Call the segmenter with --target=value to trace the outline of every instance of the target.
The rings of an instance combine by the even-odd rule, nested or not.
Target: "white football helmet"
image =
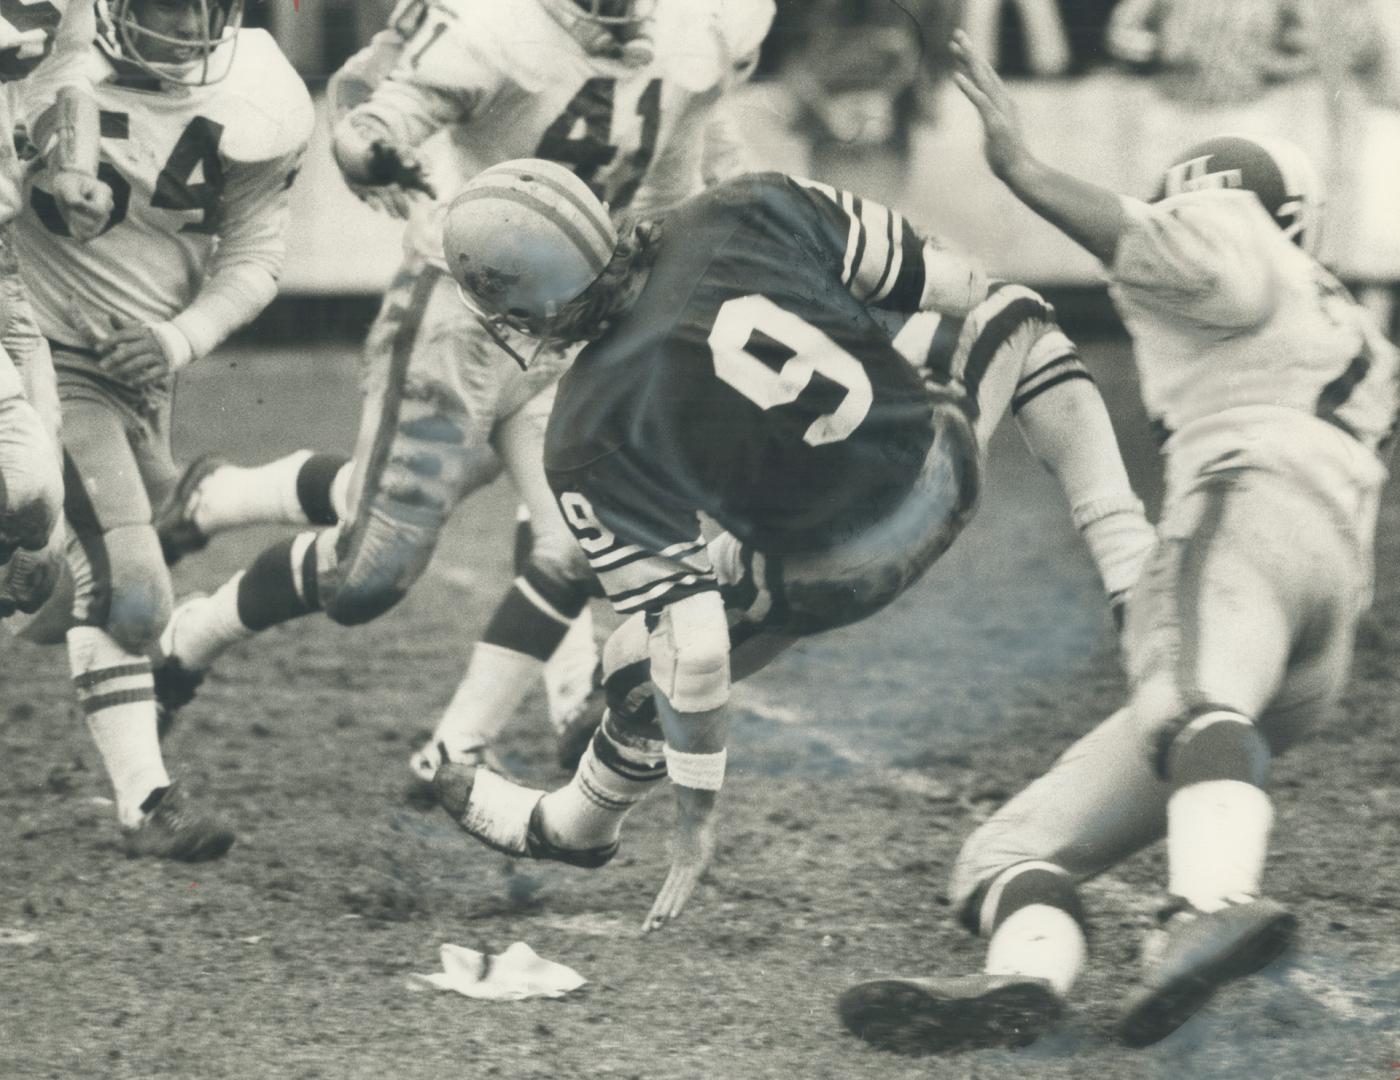
[[[1219,135],[1182,152],[1164,174],[1156,199],[1209,188],[1239,188],[1253,192],[1289,238],[1309,253],[1315,253],[1321,229],[1324,189],[1321,176],[1301,148],[1282,138],[1234,135]]]
[[[210,85],[224,79],[231,68],[243,16],[244,0],[184,0],[198,21],[198,34],[188,37],[158,31],[142,22],[142,10],[149,0],[96,0],[97,44],[120,71],[134,68],[165,83],[188,86]],[[158,50],[172,50],[189,54],[178,60],[158,60],[149,56],[153,45]]]
[[[540,0],[541,5],[571,34],[590,55],[619,59],[630,66],[643,66],[652,60],[654,53],[651,30],[656,0]]]
[[[487,168],[467,183],[447,209],[442,226],[445,258],[467,304],[494,334],[499,326],[506,326],[537,338],[556,339],[576,331],[569,323],[570,306],[584,294],[610,263],[620,240],[606,207],[576,175],[558,163],[537,159],[518,159]]]

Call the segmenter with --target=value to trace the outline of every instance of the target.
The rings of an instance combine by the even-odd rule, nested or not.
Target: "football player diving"
[[[1271,760],[1327,720],[1347,681],[1357,618],[1370,601],[1377,504],[1397,415],[1397,352],[1315,257],[1322,197],[1316,174],[1303,152],[1281,140],[1223,135],[1178,155],[1149,204],[1051,169],[1031,154],[1004,85],[960,35],[955,41],[960,86],[982,116],[989,165],[1020,199],[1105,263],[1113,299],[1132,337],[1145,407],[1165,435],[1167,487],[1157,546],[1128,602],[1123,642],[1132,693],[1127,704],[1065,752],[1047,773],[1011,800],[965,842],[949,891],[965,925],[989,937],[984,975],[880,980],[848,989],[839,1007],[848,1028],[879,1045],[914,1052],[1030,1041],[1055,1022],[1085,960],[1086,944],[1077,885],[1165,836],[1169,893],[1139,989],[1128,1002],[1116,1032],[1131,1047],[1152,1044],[1179,1028],[1222,984],[1260,969],[1285,950],[1295,933],[1296,917],[1260,892],[1273,809],[1267,790]]]
[[[194,861],[220,857],[235,839],[229,827],[195,809],[168,775],[161,754],[150,660],[173,607],[171,582],[152,523],[152,508],[165,501],[180,475],[171,456],[169,427],[174,373],[211,352],[232,332],[255,317],[275,295],[283,261],[288,191],[312,128],[311,98],[266,31],[240,29],[243,0],[97,0],[97,42],[88,49],[104,73],[94,90],[101,108],[102,178],[115,193],[115,207],[102,233],[85,247],[75,243],[42,179],[31,185],[16,230],[24,278],[54,358],[63,418],[69,589],[58,590],[28,629],[37,640],[66,640],[77,697],[114,789],[126,852]],[[33,92],[46,91],[41,70]]]
[[[474,760],[488,752],[585,606],[594,581],[560,517],[539,463],[553,385],[565,363],[558,350],[542,351],[525,370],[506,362],[490,336],[461,305],[441,253],[442,208],[465,180],[489,165],[528,154],[560,162],[618,210],[654,211],[696,193],[704,183],[737,170],[737,139],[717,104],[750,73],[773,12],[771,0],[740,4],[700,0],[405,0],[376,39],[336,77],[331,94],[341,115],[334,134],[335,157],[352,189],[370,204],[409,218],[405,255],[365,344],[362,416],[353,461],[304,451],[251,470],[208,460],[192,464],[162,529],[172,553],[192,549],[220,530],[263,520],[333,526],[276,543],[214,594],[179,605],[164,643],[170,659],[157,677],[165,702],[174,709],[189,699],[204,672],[225,648],[273,625],[322,609],[339,624],[367,623],[396,604],[427,567],[444,523],[459,503],[506,469],[530,511],[534,542],[528,560],[470,655],[468,670],[431,737],[410,761],[415,774],[428,781],[442,760]],[[595,665],[591,632],[584,626],[581,695],[590,690]],[[551,719],[562,726],[578,697],[557,693]]]
[[[521,787],[482,766],[444,763],[433,781],[441,804],[468,834],[506,853],[595,867],[614,856],[625,815],[669,774],[679,803],[672,868],[643,926],[656,930],[680,915],[714,851],[714,815],[725,772],[730,683],[760,668],[799,637],[865,619],[903,593],[950,544],[975,510],[986,438],[1009,406],[1033,450],[1058,478],[1110,597],[1131,587],[1154,538],[1128,480],[1102,399],[1044,302],[1027,288],[988,284],[980,267],[918,235],[899,214],[849,193],[770,172],[729,180],[656,220],[612,224],[603,205],[575,176],[548,162],[524,160],[489,168],[468,184],[446,214],[447,261],[470,307],[486,322],[552,342],[587,342],[560,382],[546,437],[545,470],[564,517],[617,612],[627,617],[603,649],[608,710],[569,785],[548,793]]]

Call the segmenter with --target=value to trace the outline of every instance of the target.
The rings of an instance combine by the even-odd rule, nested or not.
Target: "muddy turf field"
[[[1380,518],[1378,604],[1362,628],[1351,692],[1337,723],[1278,765],[1276,838],[1265,885],[1302,916],[1301,947],[1154,1048],[1134,1054],[1111,1043],[1111,1023],[1137,972],[1137,943],[1164,879],[1161,851],[1150,852],[1088,887],[1094,928],[1092,964],[1061,1030],[1028,1049],[909,1060],[873,1050],[840,1030],[833,1002],[850,982],[879,975],[976,971],[982,946],[952,923],[941,891],[962,837],[1119,701],[1123,690],[1112,631],[1091,567],[1055,490],[1008,425],[998,436],[979,518],[913,593],[868,623],[807,642],[738,691],[720,852],[712,872],[679,925],[644,939],[637,930],[666,871],[671,798],[664,790],[631,817],[620,856],[600,872],[510,861],[467,840],[442,812],[407,800],[407,759],[446,702],[471,642],[507,583],[513,498],[500,484],[460,508],[427,575],[405,603],[370,628],[340,629],[318,616],[268,634],[228,656],[165,745],[172,774],[236,823],[240,840],[225,861],[196,867],[124,858],[97,757],[70,701],[65,653],[4,639],[0,711],[0,1078],[639,1078],[1025,1078],[1329,1077],[1386,1080],[1400,1075],[1400,506],[1393,484]],[[356,411],[353,343],[228,351],[187,374],[178,398],[177,457],[213,450],[250,464],[302,446],[348,450]],[[411,973],[435,971],[444,941],[498,953],[517,939],[583,973],[588,986],[565,1000],[494,1004],[412,987]],[[1158,473],[1121,340],[1085,341],[1140,489],[1155,508]],[[177,592],[213,588],[283,530],[226,535],[177,568]],[[507,764],[543,787],[562,783],[538,698],[506,742]]]

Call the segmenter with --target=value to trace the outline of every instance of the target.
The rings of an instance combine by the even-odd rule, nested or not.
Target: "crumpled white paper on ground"
[[[570,967],[539,957],[526,943],[517,941],[499,955],[490,955],[450,943],[441,945],[440,954],[443,972],[413,975],[411,979],[441,989],[454,991],[468,997],[485,1000],[512,1001],[536,997],[561,997],[585,984],[586,980]]]

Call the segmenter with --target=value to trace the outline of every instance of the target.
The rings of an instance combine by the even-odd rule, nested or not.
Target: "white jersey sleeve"
[[[1150,205],[1129,198],[1122,199],[1128,222],[1110,271],[1116,285],[1133,293],[1137,301],[1199,324],[1234,329],[1256,326],[1270,316],[1277,298],[1276,278],[1268,245],[1260,241],[1269,237],[1268,230],[1260,230],[1260,217],[1271,229],[1274,225],[1253,193],[1225,190],[1181,196]]]
[[[469,120],[486,106],[505,81],[483,28],[467,25],[456,9],[433,3],[421,23],[404,43],[397,63],[374,89],[368,100],[354,111],[381,122],[395,142],[415,148],[441,128]]]
[[[369,43],[352,56],[330,77],[327,87],[327,96],[337,121],[352,109],[368,100],[373,91],[398,64],[408,43],[430,14],[429,0],[401,0],[392,11],[385,27],[373,35]]]
[[[256,317],[275,296],[285,258],[289,190],[300,165],[301,150],[270,161],[250,164],[232,162],[226,171],[225,212],[220,226],[217,246],[207,266],[203,283],[191,304],[170,321],[189,344],[188,356],[171,356],[172,363],[206,356],[232,333]]]

